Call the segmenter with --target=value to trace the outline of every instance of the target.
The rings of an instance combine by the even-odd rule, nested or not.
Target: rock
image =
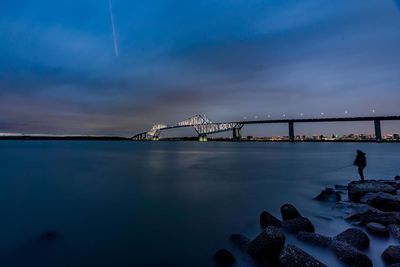
[[[395,211],[400,211],[400,200],[398,200],[391,198],[376,197],[369,201],[369,205],[382,211],[388,212]]]
[[[400,263],[398,263],[390,265],[390,267],[400,267]]]
[[[284,220],[288,220],[297,218],[302,217],[301,215],[293,205],[289,204],[285,204],[281,206],[281,212],[283,221]]]
[[[281,252],[279,256],[279,260],[280,264],[281,267],[318,267],[327,266],[296,246],[292,245],[287,245]]]
[[[339,192],[336,192],[331,188],[328,187],[322,191],[319,195],[314,198],[316,200],[322,201],[337,202],[341,200],[341,196]]]
[[[50,231],[48,232],[42,233],[40,237],[43,241],[44,240],[50,241],[58,239],[60,235],[59,234],[58,232],[54,231]]]
[[[370,241],[369,238],[363,231],[356,228],[349,228],[341,233],[334,237],[334,240],[344,242],[358,249],[366,249],[369,245]]]
[[[396,195],[388,194],[390,193],[381,192],[378,192],[374,193],[368,193],[361,197],[360,199],[360,203],[370,203],[373,199],[378,198],[382,198],[397,201],[395,200],[400,201],[400,196]]]
[[[345,191],[348,190],[348,186],[344,185],[335,185],[335,189],[337,190],[341,190]]]
[[[367,255],[364,254],[352,246],[345,242],[334,240],[331,245],[331,248],[333,252],[334,252],[338,259],[350,266],[355,267],[371,267],[373,266],[372,262]]]
[[[388,224],[388,229],[390,233],[395,239],[400,240],[400,225],[396,224],[390,224],[389,226]]]
[[[350,201],[359,202],[362,196],[368,193],[375,192],[384,192],[394,194],[396,189],[392,186],[385,183],[373,180],[368,180],[364,182],[358,181],[354,181],[348,184],[348,196]]]
[[[396,180],[400,180],[400,176],[395,176],[394,179]]]
[[[250,243],[247,250],[248,254],[258,261],[263,262],[274,263],[278,262],[279,255],[284,246],[285,242],[285,237],[280,229],[276,227],[272,226],[268,226],[266,229],[253,240]]]
[[[384,261],[388,264],[393,264],[400,263],[400,246],[396,246],[392,245],[387,248],[386,248],[382,254],[382,257]]]
[[[262,228],[266,228],[268,226],[274,226],[280,228],[282,224],[282,222],[274,216],[268,212],[267,211],[263,211],[260,216],[260,223],[262,227]]]
[[[309,219],[304,217],[300,217],[298,218],[292,219],[283,221],[282,226],[283,228],[292,233],[296,233],[296,234],[301,231],[312,232],[316,231],[315,230],[313,225]]]
[[[248,247],[251,241],[249,238],[243,235],[239,234],[232,234],[230,237],[230,239],[241,251],[246,252],[247,252]]]
[[[372,233],[377,235],[386,236],[389,234],[388,228],[380,223],[371,222],[367,224],[367,230]]]
[[[352,223],[358,223],[356,224],[366,225],[371,222],[375,222],[383,224],[383,225],[396,224],[400,218],[400,213],[392,212],[384,212],[377,209],[364,204],[363,205],[356,209],[353,213],[346,217],[346,220]]]
[[[232,266],[235,262],[236,261],[234,256],[228,250],[224,249],[219,249],[214,255],[214,261],[220,266]]]
[[[332,238],[322,235],[314,233],[301,231],[297,234],[297,238],[302,241],[307,243],[315,245],[321,247],[329,247],[332,241]]]

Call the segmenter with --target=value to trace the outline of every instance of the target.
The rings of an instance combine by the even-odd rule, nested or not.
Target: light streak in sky
[[[115,54],[116,57],[119,57],[119,49],[117,40],[117,36],[116,31],[114,17],[112,5],[112,0],[109,0],[110,17],[112,29],[113,39]]]

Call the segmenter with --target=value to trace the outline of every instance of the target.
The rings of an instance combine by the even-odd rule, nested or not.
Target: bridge
[[[232,131],[233,140],[240,140],[242,137],[242,129],[245,125],[260,124],[288,124],[288,131],[289,141],[295,141],[295,124],[302,123],[336,122],[355,122],[370,121],[374,123],[375,133],[375,141],[382,141],[381,121],[400,121],[400,116],[377,116],[355,117],[343,117],[321,118],[281,119],[259,120],[248,120],[228,122],[213,122],[204,115],[195,115],[175,125],[170,126],[161,124],[156,124],[148,131],[137,134],[131,138],[134,140],[159,140],[160,133],[167,130],[186,127],[190,127],[194,128],[198,135],[199,141],[207,141],[207,135],[223,132]]]

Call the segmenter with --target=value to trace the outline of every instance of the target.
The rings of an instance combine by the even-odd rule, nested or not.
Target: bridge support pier
[[[294,142],[295,141],[294,130],[294,123],[293,121],[289,121],[288,123],[289,131],[289,140],[290,142]]]
[[[239,128],[234,128],[233,131],[233,140],[241,140],[242,138],[242,129],[241,127]]]
[[[375,131],[375,138],[377,142],[383,141],[382,140],[381,127],[381,123],[379,119],[375,119],[374,121]]]
[[[199,140],[198,138],[199,142],[206,142],[207,140],[207,136],[208,135],[203,134],[199,135]]]

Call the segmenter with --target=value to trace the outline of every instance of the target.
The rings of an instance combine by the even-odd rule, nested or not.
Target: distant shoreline
[[[64,141],[121,141],[144,142],[176,142],[180,141],[193,142],[198,142],[198,137],[176,138],[169,138],[161,139],[157,141],[147,140],[134,140],[130,138],[125,137],[111,136],[38,136],[23,135],[19,136],[0,136],[0,141]],[[280,143],[284,142],[295,143],[358,143],[400,143],[400,140],[383,140],[378,142],[374,140],[297,140],[293,141],[285,140],[249,140],[247,139],[237,140],[222,138],[209,138],[207,142],[233,142],[237,143],[246,142],[255,142],[262,143],[269,142],[267,143],[273,142]]]

